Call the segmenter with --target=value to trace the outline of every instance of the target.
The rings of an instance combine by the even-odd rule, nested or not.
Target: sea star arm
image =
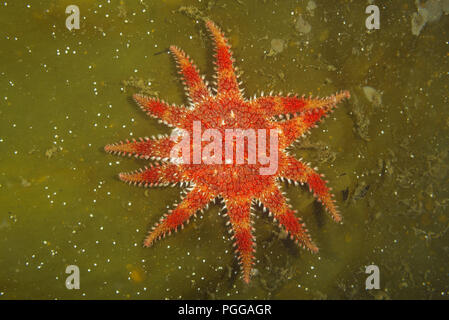
[[[189,96],[194,103],[202,101],[204,97],[209,97],[210,93],[206,83],[204,82],[204,78],[200,76],[198,69],[190,59],[185,53],[184,51],[180,49],[175,46],[171,46],[170,50],[175,58],[179,69],[179,73],[183,76],[184,80],[184,84]]]
[[[189,183],[183,176],[184,169],[182,165],[168,164],[151,164],[150,167],[146,167],[133,172],[127,173],[120,173],[119,176],[120,180],[132,184],[140,186],[150,187],[155,186],[165,186],[169,184],[184,183],[182,182]]]
[[[168,160],[170,156],[170,153],[175,143],[169,138],[171,137],[163,136],[157,139],[145,137],[146,138],[133,139],[132,141],[126,140],[125,142],[121,141],[119,143],[111,144],[105,146],[105,151],[109,153],[125,156],[133,156],[146,159],[159,160]]]
[[[342,100],[350,97],[349,91],[343,91],[329,97],[323,98],[319,98],[291,96],[266,96],[257,98],[255,102],[258,109],[265,114],[272,116],[294,115],[308,111],[316,111],[324,108],[325,109],[332,108]]]
[[[311,192],[313,192],[314,196],[321,202],[325,208],[336,222],[341,222],[341,217],[335,204],[330,188],[325,185],[327,181],[323,180],[321,175],[307,165],[293,157],[289,156],[285,160],[280,162],[278,177],[299,182],[302,184],[307,183]]]
[[[233,64],[234,60],[232,54],[230,46],[227,40],[222,32],[212,21],[208,20],[205,24],[211,33],[215,43],[216,52],[215,52],[217,75],[217,92],[219,93],[228,94],[232,92],[240,94],[238,84],[237,77],[234,70]]]
[[[190,110],[184,107],[179,107],[174,105],[170,105],[156,98],[149,97],[139,94],[134,94],[133,97],[142,110],[149,115],[155,118],[157,118],[163,123],[170,127],[174,127],[183,128],[185,127],[184,123],[186,118],[188,115]]]
[[[214,195],[205,187],[194,186],[192,190],[188,192],[185,198],[174,209],[170,211],[160,219],[159,223],[156,223],[145,239],[144,242],[144,246],[147,247],[151,246],[155,240],[159,239],[167,234],[170,235],[172,231],[177,231],[178,227],[183,228],[185,223],[188,223],[190,216],[196,215],[196,211],[203,210],[214,197]]]
[[[313,252],[317,252],[318,249],[311,239],[307,229],[305,228],[305,224],[295,215],[296,211],[292,210],[288,204],[286,199],[283,194],[274,182],[260,197],[259,200],[265,208],[269,210],[269,214],[274,216],[274,222],[278,221],[281,227],[284,227],[292,239],[299,244]]]
[[[320,121],[324,117],[328,115],[334,108],[320,108],[312,111],[307,111],[291,119],[282,121],[273,121],[274,125],[280,129],[282,133],[280,143],[280,148],[284,149],[288,147],[300,137],[301,137],[311,129],[311,128],[316,127],[316,123]]]
[[[254,256],[255,249],[254,248],[255,242],[252,234],[251,209],[251,201],[246,199],[245,200],[225,199],[227,210],[227,215],[229,218],[233,233],[231,239],[235,241],[234,244],[239,259],[239,263],[242,269],[243,274],[243,278],[246,283],[249,283],[250,279]]]

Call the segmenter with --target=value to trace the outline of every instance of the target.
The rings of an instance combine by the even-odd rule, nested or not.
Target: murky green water
[[[381,29],[368,32],[365,27],[365,1],[315,1],[316,9],[306,1],[114,1],[65,0],[55,1],[18,1],[0,2],[0,299],[34,298],[55,299],[87,298],[126,299],[230,298],[295,299],[387,299],[420,298],[447,299],[449,286],[448,139],[449,124],[448,87],[449,17],[444,14],[425,25],[418,36],[411,34],[412,14],[418,11],[414,1],[376,1],[381,13]],[[344,217],[344,225],[334,224],[305,188],[284,186],[293,206],[301,212],[320,251],[316,256],[297,248],[291,241],[285,240],[268,218],[259,211],[255,226],[258,244],[256,274],[249,286],[242,283],[225,224],[216,204],[182,231],[147,249],[140,246],[147,230],[179,197],[180,188],[143,189],[130,187],[117,180],[117,173],[143,167],[144,161],[106,155],[102,146],[119,140],[168,132],[167,128],[141,113],[129,97],[146,83],[146,93],[155,94],[171,102],[183,103],[185,98],[171,57],[163,52],[172,43],[186,50],[209,79],[212,75],[212,49],[203,24],[194,22],[207,15],[222,27],[231,41],[247,95],[273,90],[325,96],[346,88],[353,96],[295,148],[296,154],[317,165],[330,181]],[[82,13],[81,29],[70,32],[65,28],[65,7],[77,3]],[[380,268],[381,290],[365,291],[365,266],[375,264]],[[66,266],[78,265],[81,273],[81,290],[65,289]],[[311,25],[309,33],[300,33],[296,27]]]

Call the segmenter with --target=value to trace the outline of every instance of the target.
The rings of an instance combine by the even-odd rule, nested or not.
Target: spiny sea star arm
[[[254,256],[255,248],[254,249],[255,242],[252,233],[253,226],[251,220],[251,201],[248,199],[239,200],[233,199],[225,199],[227,210],[227,216],[231,219],[227,222],[231,224],[233,235],[231,239],[235,241],[233,245],[236,247],[236,251],[243,274],[243,278],[246,283],[249,283],[250,279]]]
[[[188,180],[183,175],[184,169],[183,165],[167,164],[151,164],[150,166],[133,172],[127,173],[119,173],[119,179],[130,184],[147,187],[160,186],[165,186],[171,184],[184,183],[188,184]]]
[[[305,164],[293,157],[287,156],[284,160],[280,162],[278,177],[299,182],[302,184],[306,183],[309,185],[309,189],[331,215],[336,222],[340,222],[342,218],[338,211],[333,198],[333,194],[331,193],[331,189],[326,186],[326,181],[322,179],[323,175],[318,173],[308,165]]]
[[[325,108],[332,108],[344,99],[350,97],[349,91],[343,91],[329,97],[324,98],[320,98],[289,96],[270,96],[260,97],[255,100],[257,108],[269,116],[275,116],[294,115],[309,111],[319,110]]]
[[[240,94],[236,75],[234,70],[233,64],[234,60],[232,54],[230,46],[227,40],[222,32],[212,21],[208,20],[206,24],[214,39],[216,51],[215,56],[216,60],[217,76],[217,93],[227,93],[234,92]]]
[[[284,149],[288,147],[300,137],[301,137],[306,133],[312,128],[317,126],[316,123],[320,121],[324,117],[328,115],[334,108],[326,107],[328,108],[323,108],[307,111],[293,118],[288,120],[278,121],[273,121],[273,124],[279,128],[282,133],[280,143],[280,148]]]
[[[153,117],[159,119],[159,121],[165,124],[170,127],[185,128],[184,122],[190,111],[190,110],[184,107],[179,107],[174,105],[170,105],[156,98],[149,97],[139,94],[134,94],[133,98],[144,112]]]
[[[180,49],[175,46],[171,46],[170,50],[174,56],[177,63],[179,69],[179,73],[183,76],[184,80],[184,84],[189,97],[191,98],[193,102],[198,102],[202,101],[204,97],[209,97],[210,93],[206,83],[204,82],[204,78],[200,76],[198,69],[185,53],[184,51]]]
[[[280,226],[284,227],[292,239],[303,247],[307,248],[313,252],[317,252],[318,249],[311,239],[310,235],[309,235],[304,223],[302,223],[300,218],[295,215],[296,211],[292,210],[288,204],[286,199],[277,184],[273,183],[258,199],[269,212],[269,215],[274,215],[274,220],[279,222]]]
[[[170,152],[175,144],[176,143],[169,138],[171,137],[164,136],[160,136],[158,139],[145,137],[146,138],[133,139],[132,141],[126,140],[125,142],[121,141],[117,143],[105,146],[105,151],[109,153],[125,156],[133,156],[146,159],[159,160],[168,160],[170,156]]]
[[[151,246],[155,240],[159,239],[167,234],[170,235],[172,231],[177,231],[179,226],[182,230],[184,227],[184,223],[188,223],[191,216],[196,215],[197,211],[205,209],[210,201],[215,197],[210,190],[203,186],[196,186],[190,190],[182,201],[172,210],[171,210],[161,218],[159,222],[155,224],[155,225],[144,240],[144,246],[147,247]]]

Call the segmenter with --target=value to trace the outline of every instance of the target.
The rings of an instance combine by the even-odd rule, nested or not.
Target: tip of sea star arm
[[[342,217],[335,203],[334,194],[331,193],[332,189],[327,187],[321,187],[321,182],[317,183],[311,182],[309,178],[307,182],[309,185],[310,189],[319,202],[321,202],[324,208],[331,216],[334,221],[338,223],[342,222]]]
[[[166,135],[158,135],[158,137],[154,137],[149,138],[147,137],[129,140],[121,141],[117,143],[110,144],[105,146],[104,149],[107,153],[124,156],[133,156],[145,159],[160,160],[167,161],[170,156],[170,152],[174,144],[170,137]]]
[[[305,225],[300,218],[296,217],[295,212],[290,209],[285,209],[284,213],[275,215],[275,219],[279,220],[280,226],[284,227],[290,236],[291,239],[296,241],[294,242],[313,253],[317,253],[319,250],[318,248],[312,240],[308,230]]]
[[[205,22],[206,26],[212,33],[217,32],[221,31],[219,29],[213,21],[209,19],[206,19]]]
[[[334,196],[331,192],[332,188],[326,186],[327,181],[323,179],[324,175],[316,173],[314,169],[313,169],[308,166],[303,166],[306,168],[305,175],[305,181],[309,186],[310,191],[313,192],[314,196],[322,203],[325,208],[336,222],[341,222],[342,218],[338,211],[338,209],[335,204]]]
[[[327,186],[328,181],[324,179],[324,175],[317,172],[318,168],[312,168],[309,163],[305,163],[291,156],[288,156],[282,159],[279,171],[279,177],[288,181],[298,182],[302,184],[306,183],[309,187],[309,191],[312,192],[319,202],[321,202],[326,211],[329,213],[336,222],[340,222],[342,218],[335,203],[334,195],[331,192],[333,189]]]
[[[342,90],[342,91],[336,94],[338,100],[339,98],[341,102],[342,99],[349,99],[351,96],[349,91],[347,90]]]
[[[206,26],[210,32],[214,40],[215,44],[215,54],[216,62],[215,60],[217,75],[217,93],[228,93],[232,92],[236,94],[240,97],[241,93],[236,73],[233,65],[234,61],[232,54],[231,48],[226,38],[223,33],[217,25],[210,20],[206,20]]]
[[[117,143],[109,144],[104,147],[105,152],[116,155],[123,156],[129,156],[136,155],[138,149],[137,144],[141,141],[137,142],[136,140],[131,141],[127,140],[123,141],[121,141]]]
[[[183,83],[189,98],[191,99],[191,102],[200,102],[206,97],[210,97],[210,92],[207,86],[207,83],[201,75],[200,75],[197,67],[185,52],[177,47],[173,45],[170,46],[170,50],[174,57],[176,61],[179,71],[183,78]]]
[[[249,283],[250,281],[252,270],[254,263],[255,243],[255,239],[252,233],[254,229],[252,225],[251,212],[251,201],[247,199],[241,199],[237,200],[231,199],[226,199],[225,201],[227,208],[227,212],[226,216],[229,217],[229,223],[231,227],[230,232],[233,234],[231,238],[234,242],[235,252],[237,255],[239,264],[241,268],[242,276],[244,282]]]
[[[279,226],[286,231],[290,238],[302,247],[308,249],[314,253],[318,252],[318,248],[313,242],[309,233],[304,224],[299,217],[296,216],[296,213],[287,202],[288,199],[286,199],[277,184],[273,184],[262,194],[259,200],[263,206],[265,212],[268,212],[268,216],[273,216],[273,221],[279,224]]]
[[[312,239],[307,228],[306,229],[305,223],[301,222],[301,219],[298,218],[302,230],[300,232],[295,235],[291,235],[292,238],[295,239],[295,243],[302,246],[304,249],[308,249],[310,252],[315,253],[315,254],[319,252],[319,249]],[[295,238],[296,235],[296,240]]]
[[[137,186],[152,186],[157,183],[159,183],[160,177],[158,177],[157,172],[154,168],[148,169],[146,166],[145,169],[139,169],[133,172],[125,172],[119,173],[119,179],[124,182]]]
[[[304,107],[304,111],[316,111],[320,109],[327,108],[327,109],[336,107],[336,105],[345,99],[349,99],[350,95],[349,91],[344,90],[328,97],[320,98],[312,98],[314,97],[305,98],[304,100],[306,103]]]
[[[171,164],[161,164],[163,165],[155,164],[156,165],[151,164],[150,167],[146,167],[143,169],[139,169],[133,172],[127,173],[119,173],[119,179],[129,184],[132,184],[138,186],[150,187],[157,186],[166,186],[170,184],[175,185],[181,183],[187,182],[182,180],[182,167],[177,165]]]
[[[245,283],[248,284],[249,284],[251,279],[252,267],[254,263],[255,262],[251,261],[244,266],[249,266],[247,267],[243,267],[242,265],[242,277]]]
[[[248,233],[246,233],[246,229],[244,232],[240,231],[236,232],[234,236],[235,241],[236,248],[237,246],[236,252],[239,256],[238,257],[239,264],[241,268],[242,276],[243,280],[247,283],[251,282],[250,281],[251,275],[253,269],[254,261],[255,245],[254,238],[248,229]]]
[[[167,234],[170,235],[173,231],[176,232],[179,228],[184,229],[184,223],[188,223],[191,216],[196,215],[197,211],[203,210],[215,196],[208,190],[204,187],[195,186],[186,196],[179,205],[177,205],[159,220],[148,234],[144,241],[144,246],[147,247],[151,246],[154,242]]]
[[[330,107],[334,107],[342,101],[346,99],[350,99],[351,96],[349,91],[345,90],[343,90],[333,95],[328,98],[331,103],[329,105]]]
[[[163,218],[161,218],[161,220],[157,223],[155,225],[148,234],[145,238],[143,244],[144,247],[148,247],[152,246],[155,241],[159,240],[163,237],[165,237],[167,231],[167,227],[164,225]]]
[[[285,117],[289,118],[292,114],[295,117],[302,114],[324,111],[326,114],[333,110],[339,102],[350,97],[349,91],[342,91],[331,96],[323,98],[315,97],[310,97],[291,95],[285,96],[277,95],[263,96],[255,99],[255,102],[260,110],[261,110],[266,114],[276,118],[282,119]]]
[[[328,204],[324,203],[324,205],[327,211],[328,211],[335,222],[340,223],[342,222],[342,217],[339,211],[337,206],[335,205],[335,201],[332,199]]]
[[[140,94],[134,94],[133,97],[136,102],[141,109],[148,115],[154,118],[157,118],[159,122],[164,124],[170,127],[181,127],[182,121],[188,112],[186,108],[168,104],[165,101],[150,97]]]

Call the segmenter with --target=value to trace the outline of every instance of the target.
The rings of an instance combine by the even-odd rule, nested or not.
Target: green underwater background
[[[449,292],[449,140],[448,74],[449,70],[449,32],[448,0],[411,1],[238,0],[192,1],[113,0],[5,1],[0,4],[0,299],[447,299]],[[106,154],[103,149],[106,144],[139,137],[170,133],[170,129],[142,113],[130,97],[137,91],[178,104],[187,103],[172,57],[165,52],[172,43],[186,51],[211,83],[213,72],[213,47],[202,20],[209,17],[223,29],[231,44],[247,97],[273,90],[325,97],[341,90],[349,90],[352,98],[340,104],[335,112],[295,146],[293,153],[319,167],[333,189],[343,217],[343,224],[335,224],[305,187],[283,186],[294,208],[299,211],[320,251],[315,255],[298,247],[258,208],[255,223],[257,242],[255,273],[249,286],[242,281],[224,218],[218,215],[222,207],[214,204],[184,229],[146,249],[141,246],[147,231],[180,197],[181,187],[135,188],[118,181],[117,173],[141,168],[149,162]],[[67,5],[79,5],[81,16],[80,29],[69,31],[65,25]],[[375,264],[380,268],[380,289],[365,290],[366,266]],[[66,267],[73,264],[80,268],[80,290],[68,290],[65,285]],[[367,30],[365,8],[372,3],[380,8],[380,30]]]

